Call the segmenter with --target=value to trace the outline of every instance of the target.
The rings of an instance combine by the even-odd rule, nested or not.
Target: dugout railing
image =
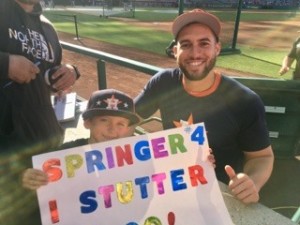
[[[276,158],[288,159],[300,154],[299,148],[300,134],[300,81],[262,78],[242,78],[234,77],[239,81],[260,95],[265,105],[267,122],[270,132],[269,134],[274,152]],[[76,45],[65,42],[61,42],[62,47],[67,50],[89,56],[97,59],[98,88],[103,89],[107,88],[106,69],[106,62],[141,72],[151,76],[162,69],[162,68],[140,62],[104,52]],[[154,120],[158,120],[160,119],[154,116]],[[140,132],[146,132],[145,130],[141,129]]]

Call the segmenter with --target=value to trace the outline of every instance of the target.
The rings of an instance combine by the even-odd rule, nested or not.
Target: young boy
[[[81,146],[83,145],[97,143],[119,138],[132,136],[136,126],[139,122],[139,118],[135,112],[135,107],[132,98],[122,92],[112,89],[107,89],[94,92],[91,96],[88,103],[87,108],[82,115],[85,128],[90,130],[90,137],[86,139],[83,138],[63,144],[58,150]],[[23,188],[24,187],[31,190],[35,190],[43,185],[47,185],[48,181],[48,177],[46,173],[37,169],[29,168],[24,173],[22,179]],[[208,159],[215,168],[215,160],[211,150]]]
[[[135,108],[133,103],[133,99],[124,93],[114,89],[107,89],[105,90],[95,91],[91,96],[88,103],[87,108],[82,115],[85,128],[90,130],[90,137],[85,139],[78,139],[74,141],[68,142],[60,146],[58,150],[81,146],[83,145],[97,143],[119,138],[132,136],[135,128],[139,121],[139,117],[135,113]],[[47,185],[48,181],[48,177],[46,173],[37,169],[29,168],[24,173],[22,179],[23,187],[33,190],[37,189],[43,185]]]

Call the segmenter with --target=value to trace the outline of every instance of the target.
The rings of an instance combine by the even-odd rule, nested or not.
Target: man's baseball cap
[[[176,38],[177,40],[178,33],[187,25],[193,23],[200,23],[205,25],[209,27],[213,32],[216,36],[218,38],[220,34],[221,30],[221,26],[220,21],[216,16],[201,9],[194,9],[194,10],[186,12],[178,16],[174,21],[172,27],[172,32],[175,40]]]
[[[93,92],[88,102],[87,109],[83,112],[82,116],[84,120],[97,116],[107,115],[110,116],[118,116],[126,118],[130,121],[130,125],[135,124],[139,122],[139,118],[135,112],[135,107],[133,101],[133,99],[126,94],[120,91],[113,89],[106,89],[104,90],[100,90]]]

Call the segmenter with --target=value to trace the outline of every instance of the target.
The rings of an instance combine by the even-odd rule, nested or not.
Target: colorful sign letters
[[[212,164],[206,160],[209,154],[208,145],[204,124],[200,123],[183,127],[91,145],[84,146],[33,156],[33,166],[48,173],[51,183],[38,189],[38,197],[43,225],[164,225],[228,225],[232,223],[221,194]]]

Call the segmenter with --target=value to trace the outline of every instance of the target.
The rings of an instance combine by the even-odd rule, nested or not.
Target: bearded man
[[[152,77],[143,90],[135,99],[136,111],[142,118],[146,119],[159,109],[164,129],[204,122],[207,132],[208,142],[213,152],[216,163],[216,173],[218,180],[227,183],[233,194],[244,203],[259,202],[259,191],[270,177],[273,167],[274,156],[270,143],[268,130],[266,124],[264,106],[259,96],[248,88],[233,79],[223,75],[214,69],[217,57],[221,49],[221,45],[219,40],[221,29],[220,21],[217,17],[201,9],[196,9],[182,14],[175,19],[172,26],[173,37],[176,43],[173,50],[179,68],[162,70]]]

